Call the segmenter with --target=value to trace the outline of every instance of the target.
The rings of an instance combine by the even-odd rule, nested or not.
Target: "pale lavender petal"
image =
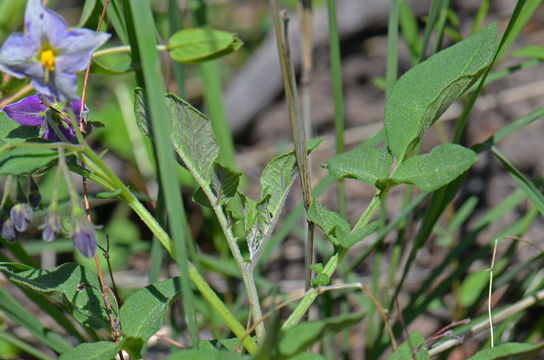
[[[42,125],[45,120],[45,114],[47,107],[41,103],[39,95],[35,94],[27,97],[15,103],[5,106],[2,110],[9,118],[25,126],[37,126]]]
[[[75,72],[84,70],[87,66],[91,58],[93,52],[107,41],[111,35],[106,33],[97,32],[88,29],[80,28],[68,32],[65,37],[59,39],[59,44],[56,48],[60,52],[56,59],[57,66],[65,71],[71,71]]]
[[[43,78],[33,78],[32,84],[36,89],[37,91],[45,93],[57,98],[61,101],[66,101],[74,99],[77,97],[77,78],[75,73],[69,73],[58,71],[54,71],[49,74],[49,82],[46,83]]]
[[[13,33],[7,39],[0,50],[0,70],[8,73],[16,77],[21,78],[27,76],[43,76],[44,70],[40,63],[36,62],[35,58],[40,49],[41,43],[32,37],[25,36],[21,33]]]
[[[46,40],[55,49],[60,39],[65,36],[68,31],[65,21],[55,12],[43,6],[40,0],[28,0],[25,12],[25,26],[27,33],[30,37],[37,38],[41,40]]]

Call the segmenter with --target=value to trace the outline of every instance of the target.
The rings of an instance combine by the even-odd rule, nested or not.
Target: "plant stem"
[[[318,293],[310,290],[304,297],[293,312],[285,322],[281,328],[285,330],[297,324],[303,317],[317,297]],[[378,190],[374,196],[370,203],[353,229],[352,232],[362,228],[368,223],[372,216],[378,208],[382,198],[386,195],[387,191],[382,191]],[[331,257],[324,268],[323,273],[330,277],[333,275],[340,263],[347,253],[349,249],[341,248],[338,252]]]
[[[169,236],[159,224],[156,220],[121,181],[103,162],[91,148],[85,145],[83,151],[86,156],[87,164],[91,169],[94,164],[108,177],[108,181],[116,189],[122,190],[119,196],[125,201],[148,227],[174,259],[175,258],[174,245]],[[205,280],[198,272],[192,263],[188,262],[188,269],[189,277],[197,288],[201,293],[217,312],[237,337],[241,338],[245,336],[245,328],[238,322],[234,316],[225,305],[217,296]],[[246,337],[243,343],[249,353],[254,354],[258,349],[256,344],[251,337]],[[93,164],[88,164],[90,160]]]

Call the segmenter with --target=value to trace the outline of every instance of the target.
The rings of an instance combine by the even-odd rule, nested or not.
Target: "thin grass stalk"
[[[450,0],[446,0],[441,3],[440,13],[438,18],[436,28],[437,26],[437,33],[435,45],[433,49],[433,54],[437,53],[440,50],[445,30],[448,13],[448,9],[450,5]]]
[[[304,206],[307,212],[311,202],[311,183],[304,126],[301,115],[300,104],[297,93],[295,81],[293,65],[289,53],[288,32],[287,25],[288,19],[285,10],[281,13],[282,20],[280,20],[280,12],[278,8],[277,0],[271,0],[271,5],[273,16],[283,81],[284,85],[285,97],[287,102],[290,122],[295,146],[295,155],[300,175]],[[311,285],[311,277],[312,273],[309,266],[313,263],[313,239],[314,225],[308,221],[308,229],[305,250],[305,290],[309,289]]]
[[[305,134],[307,139],[312,139],[312,110],[311,93],[310,89],[312,81],[313,63],[313,39],[312,28],[313,24],[312,13],[312,4],[311,0],[299,0],[299,11],[302,31],[301,35],[302,51],[302,71],[300,81],[301,100],[302,110],[302,117],[305,128]]]
[[[156,50],[155,28],[150,5],[146,0],[133,0],[125,2],[125,11],[131,14],[135,26],[130,30],[134,33],[135,44],[133,41],[134,52],[138,52],[142,64],[143,82],[139,85],[145,85],[147,101],[150,109],[152,126],[156,138],[158,166],[158,170],[161,188],[165,195],[165,203],[171,231],[175,246],[175,257],[180,273],[184,313],[187,319],[187,324],[193,345],[198,342],[198,331],[195,316],[193,296],[189,281],[186,231],[183,227],[183,222],[179,220],[180,214],[185,214],[181,198],[181,194],[175,174],[169,170],[176,167],[175,160],[170,145],[170,135],[168,131],[168,126],[164,126],[164,122],[169,119],[164,101],[164,95],[165,91],[160,72],[158,54]]]
[[[427,48],[429,44],[432,31],[439,16],[440,10],[444,1],[448,0],[432,0],[427,21],[424,32],[423,40],[421,50],[418,63],[425,59],[426,55]]]
[[[334,117],[336,149],[336,154],[340,154],[345,151],[344,140],[344,126],[345,120],[343,98],[343,89],[341,67],[341,59],[336,10],[336,0],[327,0],[327,4],[329,27],[329,35],[330,53],[331,71],[333,87],[333,92],[335,119]],[[345,183],[344,179],[340,179],[337,183],[338,204],[339,212],[343,217],[347,217],[347,208],[345,190]]]

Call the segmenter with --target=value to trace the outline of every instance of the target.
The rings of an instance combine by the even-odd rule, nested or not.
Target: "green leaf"
[[[106,328],[110,328],[110,321],[105,309],[102,295],[98,289],[100,289],[100,284],[96,275],[83,267],[74,263],[66,263],[48,271],[13,263],[0,263],[0,270],[10,281],[24,286],[34,291],[50,297],[64,305],[76,320],[82,324],[97,329]]]
[[[429,351],[425,342],[425,340],[418,331],[417,331],[410,334],[409,338],[393,353],[386,360],[409,360],[413,359],[418,360],[430,360]],[[415,357],[412,351],[416,350]]]
[[[321,340],[325,335],[334,334],[357,324],[362,318],[364,314],[351,314],[330,318],[325,320],[314,322],[310,322],[299,324],[285,331],[279,344],[280,353],[285,356],[292,356],[307,349],[309,347],[316,342]]]
[[[286,198],[298,172],[294,151],[290,151],[275,158],[266,166],[260,178],[261,190],[261,199],[257,201],[246,197],[242,193],[240,195],[244,203],[246,237],[250,246],[254,243],[255,247],[251,250],[256,250],[259,244],[270,237],[273,229],[279,218],[280,213]],[[310,152],[320,144],[321,140],[314,140],[307,143],[307,151]]]
[[[418,155],[412,157],[401,163],[393,174],[391,178],[395,183],[409,183],[414,184],[421,190],[425,192],[431,192],[451,182],[467,170],[477,159],[477,154],[472,150],[456,144],[444,144],[436,147],[428,154]]]
[[[491,63],[497,47],[496,40],[496,24],[491,24],[482,31],[438,53],[406,72],[397,82],[390,96],[386,102],[384,124],[387,140],[387,145],[399,162],[411,155],[412,151],[422,138],[427,130],[454,101],[466,92]]]
[[[230,199],[236,195],[241,174],[241,172],[226,167],[216,162],[214,166],[214,171],[211,184],[211,189],[216,199],[216,206],[226,204]],[[202,188],[199,188],[194,196],[194,200],[207,207],[212,207]]]
[[[58,359],[61,360],[83,359],[90,360],[101,360],[114,359],[120,349],[121,345],[114,342],[104,341],[99,341],[92,343],[83,343],[74,348],[64,352],[60,355]]]
[[[170,118],[170,133],[172,145],[186,168],[191,172],[201,187],[210,185],[212,183],[213,165],[218,155],[218,146],[214,136],[210,121],[200,112],[188,103],[173,94],[166,94],[166,102]],[[147,135],[153,137],[151,129],[149,110],[144,103],[144,92],[140,89],[135,89],[135,112],[140,129]]]
[[[83,8],[81,12],[80,19],[77,27],[83,27],[87,22],[93,13],[94,12],[97,0],[86,0],[84,4]]]
[[[351,230],[349,223],[338,213],[327,209],[322,206],[317,199],[314,198],[308,211],[308,219],[318,225],[333,244],[337,246],[341,246],[337,239],[336,232],[337,228],[342,229],[345,233],[349,233]]]
[[[489,283],[490,273],[488,270],[482,270],[469,274],[463,281],[460,288],[459,294],[460,304],[465,308],[473,305],[478,299],[483,291]]]
[[[362,228],[352,231],[348,222],[339,214],[324,208],[315,198],[312,202],[308,211],[308,219],[319,226],[330,241],[335,245],[346,249],[361,241],[376,230],[378,225],[376,221],[368,224]]]
[[[180,295],[179,278],[171,278],[165,281],[157,282],[137,291],[127,298],[120,310],[120,320],[121,330],[127,339],[123,347],[134,358],[139,358],[142,347],[147,343],[148,339],[158,331],[162,325],[164,316],[169,306]]]
[[[114,54],[107,54],[97,57],[93,57],[90,71],[95,74],[108,75],[120,75],[134,70],[132,60],[129,53],[116,53]]]
[[[172,35],[169,40],[168,49],[173,60],[183,63],[192,64],[208,61],[227,55],[239,49],[244,44],[236,35],[225,31],[199,28],[200,29],[187,29],[181,30]]]
[[[336,236],[340,246],[347,249],[351,247],[357,243],[363,240],[375,231],[376,231],[379,225],[379,221],[375,221],[370,223],[369,223],[363,227],[358,229],[353,230],[350,232],[345,232],[341,229],[337,229]]]
[[[121,192],[121,190],[119,189],[114,190],[116,191],[110,192],[100,192],[96,194],[96,197],[100,199],[107,199],[112,198],[118,196]]]
[[[541,354],[544,348],[544,343],[538,344],[516,343],[505,343],[494,347],[481,350],[469,358],[468,360],[480,360],[509,359],[534,359],[540,354]]]
[[[19,125],[18,123],[12,120],[4,113],[0,111],[0,146],[12,143],[18,143],[23,142],[27,139],[32,138],[37,138],[39,135],[39,127],[28,127]]]
[[[40,147],[16,147],[14,148],[0,150],[0,176],[29,174],[45,167],[53,163],[58,157],[57,151]]]
[[[353,178],[369,184],[374,185],[380,180],[386,177],[393,161],[391,154],[385,149],[378,149],[367,146],[360,146],[348,152],[340,154],[327,161],[327,167],[330,174],[338,179],[343,178]]]
[[[166,360],[248,360],[252,358],[238,353],[232,353],[225,350],[221,350],[216,352],[212,352],[208,349],[204,350],[198,349],[187,349],[173,354],[166,358]]]
[[[515,57],[519,57],[536,58],[541,60],[544,59],[544,46],[526,46],[513,51],[511,55]]]

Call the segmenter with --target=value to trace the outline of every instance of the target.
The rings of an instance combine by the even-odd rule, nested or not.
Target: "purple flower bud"
[[[42,234],[42,239],[47,242],[51,242],[55,240],[59,235],[61,231],[61,220],[60,215],[57,211],[53,210],[49,210],[46,215],[45,221],[41,228],[43,229]]]
[[[12,207],[10,211],[10,217],[13,224],[18,232],[22,232],[26,230],[33,217],[33,213],[32,209],[28,204],[24,203],[19,203]]]
[[[3,222],[2,227],[2,237],[7,241],[11,243],[13,243],[14,242],[17,235],[13,222],[8,218]]]
[[[72,238],[74,243],[76,247],[81,253],[84,257],[90,258],[94,256],[96,251],[97,245],[96,235],[92,224],[87,220],[85,216],[77,216],[73,221],[73,233]]]

